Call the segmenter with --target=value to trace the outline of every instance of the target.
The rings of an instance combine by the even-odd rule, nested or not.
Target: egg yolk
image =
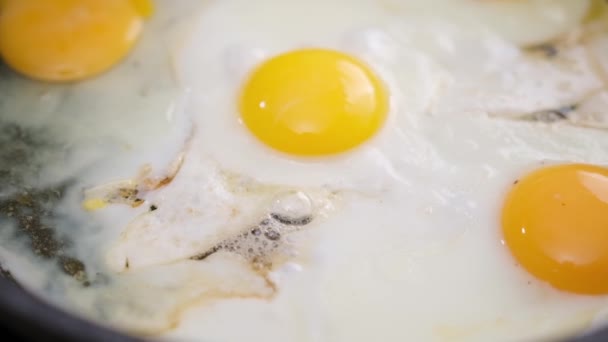
[[[382,125],[387,115],[388,107],[388,95],[379,79],[366,64],[348,55],[337,51],[321,49],[304,49],[286,53],[266,61],[254,71],[244,86],[240,100],[240,112],[244,123],[255,136],[274,149],[287,153],[300,156],[315,156],[333,154],[348,150],[360,144],[375,134]]]
[[[141,32],[144,18],[152,13],[152,6],[149,0],[5,0],[0,3],[0,53],[6,64],[21,73],[32,78],[47,81],[72,81],[94,76],[110,68],[128,54]]]
[[[517,182],[507,196],[502,213],[502,225],[505,243],[519,263],[532,274],[559,289],[580,294],[608,294],[608,169],[592,165],[578,164],[569,164],[546,167],[533,172]]]
[[[604,19],[607,17],[608,13],[608,2],[605,0],[592,0],[587,15],[586,20],[589,21],[593,21],[597,20]]]

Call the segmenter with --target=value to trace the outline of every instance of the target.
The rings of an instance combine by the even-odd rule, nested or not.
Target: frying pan
[[[0,277],[0,330],[9,337],[13,340],[40,341],[51,341],[55,340],[69,342],[142,342],[143,340],[116,332],[69,314],[42,301],[21,288],[8,279]],[[608,326],[586,335],[563,340],[558,342],[599,342],[608,341]]]
[[[64,311],[44,301],[30,293],[20,286],[12,279],[2,274],[4,269],[0,268],[0,337],[10,340],[43,341],[53,341],[80,342],[84,341],[91,342],[138,342],[143,340],[104,327]],[[584,335],[571,338],[565,338],[558,342],[595,342],[608,341],[608,326]],[[70,260],[64,260],[63,267],[68,268],[72,265],[77,272],[78,265],[74,263],[70,264]],[[3,160],[0,150],[0,190],[3,184],[1,176]],[[0,126],[0,144],[3,144],[3,132]],[[42,245],[48,244],[48,241],[41,241]],[[0,75],[3,67],[0,62]],[[54,248],[47,246],[47,251]]]

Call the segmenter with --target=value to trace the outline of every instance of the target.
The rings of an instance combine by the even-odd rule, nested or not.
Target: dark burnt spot
[[[559,51],[558,47],[554,44],[550,43],[542,43],[544,44],[535,45],[528,48],[527,49],[528,52],[539,54],[547,58],[551,59],[556,57],[559,55]]]
[[[150,211],[154,211],[158,209],[159,208],[155,205],[151,205],[149,209]]]
[[[543,110],[524,115],[520,118],[530,121],[535,121],[547,123],[552,123],[568,119],[571,114],[579,107],[576,103],[552,109]]]
[[[124,199],[136,199],[136,197],[139,192],[139,190],[138,189],[128,188],[120,188],[118,191],[120,197],[121,197]]]
[[[49,142],[43,138],[41,132],[29,132],[14,124],[8,124],[0,122],[0,188],[4,190],[12,190],[23,185],[23,178],[36,175],[42,166],[35,162],[36,157],[54,146]]]
[[[85,270],[85,265],[81,261],[76,259],[72,257],[60,257],[59,260],[60,264],[67,275],[68,274],[81,282],[85,282],[87,277]]]
[[[568,116],[570,114],[578,108],[578,104],[571,104],[565,106],[554,109],[552,112],[564,119],[566,119]]]
[[[222,247],[220,246],[214,246],[209,250],[205,252],[195,256],[191,257],[192,260],[196,260],[198,261],[206,259],[206,258],[222,249]]]
[[[80,281],[86,281],[85,264],[67,254],[67,249],[70,245],[70,241],[65,237],[59,237],[55,230],[57,216],[55,209],[60,202],[70,182],[69,181],[47,188],[36,188],[27,185],[24,180],[38,176],[43,165],[38,164],[38,155],[51,155],[58,148],[50,141],[46,139],[43,132],[27,130],[15,125],[0,123],[0,193],[4,192],[9,195],[0,196],[0,222],[9,222],[0,226],[4,229],[15,226],[15,230],[9,231],[20,237],[25,237],[29,247],[36,256],[44,259],[55,260],[62,271]]]
[[[0,201],[0,218],[4,217],[11,220],[16,224],[17,232],[26,236],[29,238],[32,250],[35,254],[45,258],[51,258],[58,254],[60,250],[64,247],[65,243],[56,238],[52,227],[54,216],[52,210],[59,202],[65,187],[65,185],[58,188],[46,190],[25,190],[14,195],[6,199]]]
[[[513,185],[517,185],[519,182],[519,180],[515,180],[513,183]]]
[[[59,266],[65,273],[80,281],[86,281],[85,267],[82,262],[72,257],[66,255],[65,249],[69,246],[70,242],[57,236],[54,229],[55,219],[54,207],[58,204],[66,186],[61,186],[57,188],[44,190],[29,190],[18,193],[6,199],[0,200],[0,220],[5,219],[15,224],[17,235],[28,237],[30,248],[34,254],[45,259],[56,259]]]
[[[168,184],[172,181],[173,178],[169,177],[165,177],[159,182],[157,187],[155,188],[159,188],[164,186]]]
[[[312,220],[312,216],[306,216],[293,218],[283,215],[276,213],[271,213],[271,218],[277,221],[282,224],[287,225],[301,226],[309,224]]]
[[[196,260],[203,260],[209,256],[221,250],[239,255],[245,259],[255,268],[261,270],[269,270],[272,264],[272,260],[276,257],[276,253],[281,253],[281,251],[283,233],[299,229],[291,226],[300,226],[305,225],[312,221],[312,217],[289,218],[278,214],[270,214],[256,225],[248,228],[232,237],[220,242],[208,250],[192,257],[189,259]]]
[[[266,238],[272,241],[276,241],[280,239],[281,235],[279,232],[274,229],[270,228],[264,234]]]
[[[137,207],[144,203],[144,200],[139,198],[135,198],[137,199],[133,200],[132,205],[133,208]]]
[[[18,285],[18,283],[12,274],[9,270],[2,266],[0,266],[0,276],[5,279],[14,284]]]

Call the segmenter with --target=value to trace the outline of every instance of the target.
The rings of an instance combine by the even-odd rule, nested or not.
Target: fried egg
[[[153,14],[152,4],[147,0],[85,1],[60,0],[56,1],[9,1],[2,1],[0,20],[0,52],[5,62],[19,72],[33,78],[48,81],[73,81],[94,76],[107,70],[125,57],[138,39],[142,30],[144,18]]]
[[[170,37],[170,63],[152,64],[147,70],[170,70],[171,120],[143,120],[144,109],[124,116],[139,119],[137,127],[115,135],[128,137],[137,152],[117,151],[98,158],[95,169],[80,177],[63,208],[91,225],[78,233],[80,255],[87,255],[91,284],[88,288],[66,287],[59,297],[65,306],[121,331],[168,340],[259,341],[366,341],[373,340],[467,341],[547,339],[582,333],[604,323],[608,306],[608,290],[601,280],[608,259],[604,251],[608,173],[605,163],[608,146],[606,100],[608,65],[603,5],[590,1],[547,0],[515,1],[323,1],[229,0],[194,4],[179,16],[185,21],[180,33]],[[114,123],[93,117],[88,139],[103,136]],[[171,14],[172,3],[158,1],[156,17]],[[160,122],[165,128],[156,141],[149,136]],[[154,62],[154,52],[145,57]]]

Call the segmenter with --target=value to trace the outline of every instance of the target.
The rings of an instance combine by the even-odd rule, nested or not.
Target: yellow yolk
[[[21,73],[32,78],[47,81],[72,81],[94,76],[112,67],[128,54],[141,32],[144,18],[152,13],[152,6],[149,0],[6,0],[0,3],[0,53],[6,64]]]
[[[301,156],[324,155],[346,151],[360,144],[375,134],[385,121],[388,109],[388,96],[379,78],[362,62],[348,55],[335,51],[319,49],[306,49],[293,51],[268,60],[255,70],[246,83],[241,94],[240,109],[243,121],[253,134],[266,144],[282,152]]]
[[[570,164],[547,167],[533,172],[517,182],[507,197],[502,213],[502,225],[505,241],[514,256],[521,265],[536,277],[546,281],[558,289],[583,294],[608,294],[608,169],[592,165]]]
[[[605,18],[608,14],[608,2],[604,0],[592,0],[590,8],[586,18],[587,21],[592,21],[601,19]]]

